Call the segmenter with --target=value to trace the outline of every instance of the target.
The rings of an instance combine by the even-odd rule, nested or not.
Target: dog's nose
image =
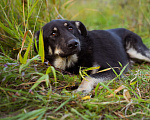
[[[73,49],[77,48],[79,44],[79,42],[75,39],[68,41],[68,45],[67,43],[68,48]]]

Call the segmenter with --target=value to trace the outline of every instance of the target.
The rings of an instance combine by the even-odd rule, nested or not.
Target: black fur
[[[81,22],[77,21],[59,20],[53,20],[45,25],[42,29],[43,29],[43,35],[45,55],[45,58],[52,64],[56,67],[66,70],[73,73],[78,74],[80,67],[87,67],[100,66],[100,69],[96,71],[91,71],[90,76],[84,77],[88,80],[83,80],[77,91],[82,91],[87,93],[90,92],[97,83],[112,79],[116,76],[112,70],[108,70],[104,72],[97,72],[107,68],[113,67],[119,75],[121,68],[119,62],[123,66],[127,65],[131,59],[144,60],[150,62],[150,51],[143,43],[140,37],[136,34],[126,29],[122,28],[113,29],[107,30],[99,30],[87,31],[85,26]],[[38,44],[39,30],[36,34],[37,42]],[[35,49],[36,53],[38,51]]]

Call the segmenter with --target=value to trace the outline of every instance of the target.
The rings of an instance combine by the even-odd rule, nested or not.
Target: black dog
[[[132,59],[136,60],[140,60],[150,62],[150,51],[143,43],[140,37],[136,34],[126,29],[122,28],[106,30],[99,30],[87,31],[85,26],[79,21],[56,20],[53,20],[45,25],[42,29],[43,29],[43,37],[44,43],[45,57],[51,64],[58,68],[77,74],[79,73],[79,67],[91,67],[100,66],[100,69],[94,70],[91,71],[89,76],[86,76],[77,90],[77,91],[81,91],[86,93],[90,92],[97,83],[112,79],[116,77],[116,75],[112,69],[102,72],[98,72],[101,70],[112,67],[118,75],[120,72],[120,62],[122,66],[127,65],[130,61]],[[38,47],[39,30],[36,34],[37,45]],[[36,53],[38,51],[35,49]]]

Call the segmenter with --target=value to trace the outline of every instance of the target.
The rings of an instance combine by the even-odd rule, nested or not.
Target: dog
[[[129,66],[128,64],[131,60],[136,62],[138,60],[143,61],[150,62],[150,51],[143,43],[141,37],[134,33],[126,29],[122,28],[113,29],[105,30],[96,30],[88,31],[83,23],[79,21],[72,21],[60,19],[56,20],[53,20],[46,24],[42,27],[43,33],[44,49],[45,53],[45,57],[52,65],[56,67],[78,75],[80,67],[96,67],[101,66],[97,69],[94,69],[88,72],[89,75],[84,78],[76,91],[81,91],[84,93],[89,93],[99,82],[103,82],[105,81],[114,79],[116,77],[116,73],[120,75],[121,66],[127,66],[125,72]],[[39,38],[40,30],[35,35],[37,46],[39,46]],[[36,53],[38,53],[38,47],[33,46]],[[104,70],[108,68],[112,68],[113,69]],[[98,72],[102,70],[104,72]]]

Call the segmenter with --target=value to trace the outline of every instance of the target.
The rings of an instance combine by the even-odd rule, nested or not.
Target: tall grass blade
[[[47,77],[47,75],[44,75],[38,79],[35,84],[31,87],[30,91],[36,88],[40,83],[45,82],[45,81]]]
[[[117,77],[117,78],[121,79],[120,78],[118,74],[115,69],[108,64],[113,71],[114,73]],[[119,68],[120,67],[116,68],[119,69]]]
[[[70,97],[69,99],[62,103],[58,108],[53,111],[56,112],[60,109],[72,99]]]
[[[23,60],[22,60],[23,58],[22,59],[21,53],[24,46],[24,43],[25,43],[26,37],[28,32],[30,31],[27,31],[25,33],[22,42],[21,50],[19,51],[19,56],[17,56],[17,61],[19,59],[22,64],[23,64]],[[20,59],[21,59],[21,60]]]
[[[21,49],[17,58],[18,59],[19,59],[22,64],[26,64],[29,53],[31,45],[32,45],[32,41],[33,37],[32,33],[30,31],[31,30],[27,31],[26,31],[24,36],[23,39]],[[27,48],[23,58],[22,59],[21,53],[23,49],[24,45],[28,32],[30,32],[30,33],[32,36],[32,38],[30,38],[30,41]]]
[[[39,1],[40,0],[37,0],[32,7],[29,13],[29,10],[28,13],[28,18],[26,19],[29,19],[34,10],[36,6]],[[28,4],[30,1],[28,0]],[[29,6],[28,5],[28,7],[29,7]]]
[[[34,38],[34,42],[35,48],[39,54],[38,50],[39,52],[39,48],[37,46],[37,42],[36,38]]]
[[[27,60],[29,53],[32,43],[32,38],[31,38],[28,46],[26,51],[24,55],[23,62],[24,65],[27,61]]]
[[[92,67],[84,69],[83,71],[88,71],[98,69],[101,67],[99,66],[97,67]]]
[[[54,67],[52,65],[51,68],[54,78],[55,82],[55,87],[57,87],[57,82],[56,71]]]
[[[85,117],[75,109],[73,108],[71,108],[71,111],[75,113],[81,117],[85,120],[90,120]]]
[[[128,65],[124,66],[122,70],[121,70],[119,75],[117,74],[116,73],[117,77],[116,77],[109,82],[108,81],[107,86],[111,83],[116,79],[119,77],[119,79],[127,67],[129,65],[127,64]],[[122,65],[121,64],[121,66],[122,66]],[[114,71],[115,71],[115,70],[114,69]]]
[[[99,89],[100,83],[98,83],[95,89],[95,97],[97,97],[98,87]]]
[[[123,67],[123,68],[120,72],[119,76],[121,76],[129,64],[128,62],[128,64]]]
[[[49,75],[46,74],[45,78],[46,77],[45,79],[46,81],[46,86],[48,87],[50,82],[49,79]]]
[[[21,74],[21,71],[27,67],[28,67],[31,62],[35,60],[39,60],[38,56],[39,58],[39,55],[36,55],[36,56],[29,60],[26,64],[22,64],[19,69],[19,73]],[[22,56],[21,55],[21,57],[22,57]],[[43,74],[42,73],[42,75],[43,75]]]
[[[7,16],[6,12],[5,12],[3,7],[1,6],[3,13],[5,17],[5,19],[9,25],[9,27],[13,29],[14,30],[16,30],[12,28],[14,28]]]
[[[43,36],[43,32],[44,31],[40,30],[39,41],[39,54],[41,58],[42,62],[44,62],[45,55],[44,51],[44,47]]]
[[[22,114],[22,116],[17,120],[25,120],[30,119],[34,119],[40,115],[44,115],[42,114],[45,113],[47,109],[46,108],[42,108],[42,109],[35,110],[27,113],[26,114]]]
[[[110,88],[109,90],[109,87],[102,82],[98,83],[101,85],[106,89],[112,94],[115,96],[117,96],[119,98]]]
[[[3,24],[0,22],[0,27],[13,37],[14,37],[14,33],[15,35],[14,31],[7,27]]]
[[[20,52],[19,51],[19,56],[18,54],[19,58],[18,56],[20,63],[24,64],[23,63],[23,58]]]
[[[43,110],[40,116],[39,114],[39,117],[35,120],[42,120],[42,118],[46,112],[46,109],[44,112]]]
[[[17,31],[17,28],[16,30],[13,23],[12,25],[13,21],[12,19],[12,24],[10,21],[8,17],[7,16],[6,12],[5,12],[3,7],[1,6],[3,5],[0,5],[2,9],[3,13],[5,17],[5,21],[8,23],[9,27],[10,28],[11,28],[13,32],[9,33],[7,29],[6,30],[6,26],[5,28],[6,32],[12,36],[13,38],[15,35],[15,39],[16,37],[19,41],[19,35]],[[12,10],[11,12],[13,13]],[[13,33],[15,34],[12,34]]]

